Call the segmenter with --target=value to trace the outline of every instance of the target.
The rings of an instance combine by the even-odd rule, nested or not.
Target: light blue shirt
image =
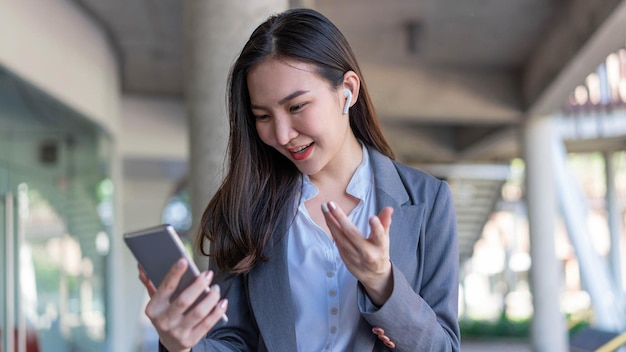
[[[295,306],[297,347],[299,352],[344,351],[348,350],[357,328],[360,315],[357,305],[357,280],[346,268],[333,241],[311,218],[304,203],[318,194],[318,190],[307,175],[303,175],[303,186],[295,219],[289,229],[288,254],[288,265],[291,290]],[[366,147],[362,145],[363,159],[346,188],[347,193],[358,199],[358,203],[348,216],[365,237],[369,236],[369,217],[376,215],[373,172]]]

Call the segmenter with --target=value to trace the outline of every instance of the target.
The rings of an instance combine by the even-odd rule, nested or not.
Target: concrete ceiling
[[[527,116],[558,113],[572,90],[612,52],[624,47],[626,28],[626,0],[290,0],[291,7],[313,7],[329,17],[346,36],[357,56],[386,135],[400,161],[414,165],[449,181],[453,192],[458,221],[460,261],[471,256],[473,245],[499,196],[507,162],[520,155],[521,127]],[[187,0],[74,0],[102,27],[117,54],[120,65],[120,80],[125,94],[166,97],[170,100],[184,100],[183,59],[184,46],[183,5]],[[621,136],[596,142],[568,141],[567,147],[579,151],[624,148],[626,137]],[[137,160],[125,160],[125,173],[154,168],[154,163]],[[502,172],[494,172],[494,167],[500,167]]]
[[[624,26],[615,18],[626,14],[624,0],[341,0],[290,1],[293,7],[305,5],[315,8],[330,18],[348,38],[359,60],[385,130],[401,160],[412,163],[467,162],[505,162],[518,155],[518,128],[527,114],[545,114],[559,110],[571,90],[611,52],[624,45]],[[121,81],[125,93],[183,98],[183,1],[159,0],[74,0],[103,27],[118,55],[121,66]],[[594,54],[588,51],[595,45]]]

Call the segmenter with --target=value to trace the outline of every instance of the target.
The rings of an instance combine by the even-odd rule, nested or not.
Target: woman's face
[[[252,111],[256,120],[256,128],[261,140],[290,159],[300,171],[308,175],[315,175],[322,171],[330,171],[341,165],[343,159],[351,156],[346,154],[354,151],[354,148],[345,147],[350,143],[356,143],[356,139],[350,128],[348,115],[343,115],[342,111],[346,101],[343,85],[334,90],[329,83],[316,73],[313,65],[289,60],[269,59],[257,65],[249,72],[247,79]]]

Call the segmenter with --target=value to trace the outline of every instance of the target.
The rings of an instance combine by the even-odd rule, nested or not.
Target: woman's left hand
[[[371,231],[369,237],[365,238],[339,207],[333,201],[322,205],[323,214],[339,252],[347,268],[363,285],[373,303],[379,306],[385,303],[392,293],[393,283],[392,271],[389,252],[389,231],[393,207],[384,207],[377,216],[372,216],[369,221]]]

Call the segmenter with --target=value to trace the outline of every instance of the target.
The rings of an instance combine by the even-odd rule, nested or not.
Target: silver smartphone
[[[158,287],[174,264],[181,258],[185,258],[188,262],[188,266],[186,271],[182,277],[177,288],[170,298],[171,302],[201,274],[198,269],[187,253],[179,236],[171,225],[167,224],[157,226],[124,234],[124,241],[135,257],[154,285]],[[198,298],[198,302],[208,293],[208,287],[206,292]]]

